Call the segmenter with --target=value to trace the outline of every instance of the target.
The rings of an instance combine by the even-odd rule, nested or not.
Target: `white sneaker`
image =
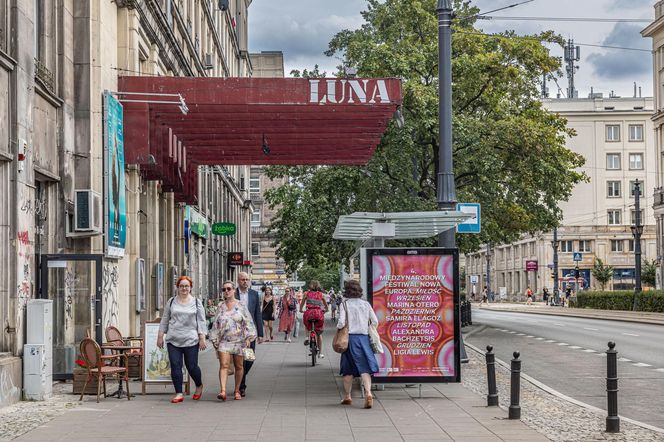
[[[292,342],[290,338],[288,338],[287,341],[289,343],[291,343]]]
[[[319,353],[318,357],[322,359],[326,357],[323,355],[325,354]]]

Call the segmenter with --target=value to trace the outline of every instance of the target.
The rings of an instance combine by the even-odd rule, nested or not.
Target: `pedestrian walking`
[[[378,365],[369,340],[369,324],[378,325],[378,320],[370,304],[362,299],[362,289],[358,281],[350,280],[345,282],[343,295],[345,299],[339,307],[339,318],[337,324],[337,329],[342,329],[346,324],[346,315],[348,319],[349,342],[347,350],[341,354],[340,367],[340,373],[343,377],[344,395],[341,404],[346,405],[352,404],[351,390],[354,376],[361,378],[365,394],[364,408],[372,408],[373,400],[371,389],[371,376],[378,371]]]
[[[317,338],[318,347],[319,353],[318,355],[321,359],[325,357],[322,351],[323,346],[322,335],[324,328],[324,315],[328,308],[320,284],[318,280],[312,280],[309,284],[309,290],[305,293],[300,303],[300,312],[303,312],[304,307],[306,306],[303,316],[303,322],[305,327],[309,332],[314,328]]]
[[[226,388],[231,360],[234,366],[235,381],[234,400],[241,400],[243,396],[241,388],[244,377],[245,352],[255,340],[257,336],[255,322],[246,307],[234,295],[235,289],[233,281],[227,281],[223,283],[224,300],[220,305],[211,331],[213,345],[217,351],[220,363],[219,377],[220,383],[220,391],[217,398],[223,401],[227,399]]]
[[[205,312],[208,335],[209,337],[209,331],[211,328],[218,309],[216,300],[213,298],[207,298]]]
[[[297,338],[299,334],[301,314],[298,314],[296,310],[295,327],[294,325],[293,338]],[[304,295],[300,287],[295,293],[296,305],[300,305]]]
[[[284,332],[284,341],[291,342],[290,334],[293,332],[297,316],[297,307],[296,300],[293,293],[293,288],[287,287],[284,292],[284,295],[280,298],[277,309],[277,316],[279,319],[279,332]]]
[[[545,287],[544,286],[542,297],[543,295],[543,300],[545,303],[545,305],[549,305],[549,298],[550,296],[547,288]]]
[[[488,306],[488,290],[487,286],[484,286],[484,288],[482,291],[482,299],[479,305],[480,308],[485,302]]]
[[[572,290],[570,286],[567,286],[565,292],[565,305],[566,303],[568,308],[569,306],[569,300],[572,295]]]
[[[328,304],[330,305],[331,315],[331,319],[336,322],[337,301],[337,295],[334,290],[335,289],[331,289],[328,293],[328,300],[329,298]]]
[[[533,292],[530,286],[528,286],[526,290],[526,296],[527,300],[526,303],[527,305],[531,305],[532,304]]]
[[[273,291],[271,287],[265,287],[264,293],[261,313],[264,327],[265,339],[267,341],[271,341],[274,339],[273,328],[273,324],[275,317],[275,300],[273,295]]]
[[[238,273],[238,287],[235,292],[235,297],[249,312],[255,324],[257,332],[257,340],[251,341],[251,347],[255,352],[256,342],[261,343],[263,339],[263,324],[261,312],[260,300],[258,292],[250,288],[250,276],[245,272]],[[240,394],[244,398],[246,390],[246,378],[254,362],[245,359],[243,365],[244,371],[240,387]]]
[[[172,404],[183,402],[184,398],[182,391],[183,379],[183,359],[188,372],[196,385],[196,390],[191,399],[199,400],[202,394],[203,388],[201,371],[198,365],[198,353],[206,348],[206,330],[205,310],[200,300],[192,295],[193,281],[187,276],[182,276],[176,281],[177,295],[169,299],[164,308],[163,316],[160,323],[157,341],[157,346],[162,349],[165,341],[167,345],[171,376],[176,394],[171,400]]]

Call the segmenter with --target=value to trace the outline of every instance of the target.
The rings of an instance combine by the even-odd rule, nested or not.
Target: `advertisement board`
[[[526,271],[529,272],[534,271],[532,272],[537,272],[538,270],[538,261],[536,260],[526,260],[525,265],[526,263]]]
[[[383,248],[379,249],[366,249],[367,259],[367,297],[379,319],[378,330],[385,352],[376,355],[380,370],[374,377],[376,383],[421,383],[460,382],[459,286],[458,251],[454,249],[432,248]]]
[[[125,168],[124,152],[123,108],[119,101],[109,93],[105,91],[104,96],[104,180],[105,194],[104,198],[105,206],[105,234],[106,256],[114,258],[124,257],[127,228],[126,223]]]

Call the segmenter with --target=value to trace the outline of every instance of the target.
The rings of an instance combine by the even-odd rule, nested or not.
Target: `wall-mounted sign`
[[[532,271],[537,272],[538,270],[538,261],[536,260],[526,260],[526,271],[528,272]]]
[[[239,266],[243,265],[244,260],[243,257],[243,252],[230,252],[228,255],[228,265],[231,266]]]
[[[187,206],[187,210],[186,217],[189,221],[189,229],[190,233],[199,237],[203,238],[207,238],[208,234],[209,226],[207,219],[197,210],[191,206]]]
[[[216,235],[227,236],[236,234],[237,229],[235,223],[220,222],[212,224],[211,232]]]
[[[105,212],[106,238],[105,243],[107,256],[115,258],[124,257],[126,238],[126,218],[124,144],[123,121],[123,108],[119,101],[109,93],[104,92],[104,158],[105,178],[104,182],[105,192]]]

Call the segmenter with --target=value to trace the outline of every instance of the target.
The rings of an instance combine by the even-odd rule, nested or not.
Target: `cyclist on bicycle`
[[[319,281],[313,279],[309,285],[309,290],[304,294],[300,304],[300,313],[306,304],[306,310],[303,316],[303,321],[306,328],[309,333],[313,327],[316,334],[320,358],[324,358],[322,351],[322,334],[324,326],[324,315],[328,308]]]

